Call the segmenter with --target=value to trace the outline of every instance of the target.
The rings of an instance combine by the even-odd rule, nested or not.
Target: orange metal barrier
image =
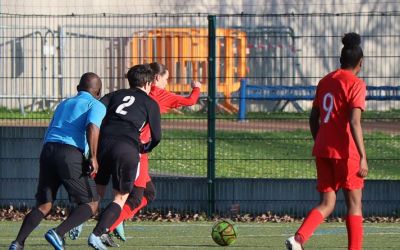
[[[135,33],[131,43],[132,53],[132,65],[143,63],[148,63],[156,61],[165,64],[170,74],[170,78],[167,90],[179,93],[187,93],[191,91],[190,83],[193,79],[200,81],[204,84],[202,88],[202,93],[207,93],[207,71],[208,67],[207,63],[208,53],[208,30],[205,28],[160,28],[158,29],[148,30]],[[231,94],[240,89],[240,79],[244,78],[246,74],[246,33],[235,29],[223,29],[221,28],[216,30],[217,40],[217,93],[222,95],[224,101],[220,104],[229,111],[237,111],[237,107],[231,104]]]

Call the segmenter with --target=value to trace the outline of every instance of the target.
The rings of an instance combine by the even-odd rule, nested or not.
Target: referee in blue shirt
[[[74,227],[79,225],[88,219],[96,212],[99,199],[94,181],[90,177],[97,173],[98,168],[97,155],[97,150],[99,134],[99,129],[106,112],[106,108],[98,99],[100,98],[102,83],[100,79],[96,74],[90,72],[83,74],[77,87],[78,92],[76,96],[63,101],[57,107],[44,139],[44,145],[40,157],[40,165],[39,182],[36,195],[37,206],[25,218],[16,239],[10,246],[9,250],[23,249],[26,238],[38,226],[41,221],[50,211],[59,188],[62,184],[68,192],[70,201],[78,204],[77,208],[57,227],[48,231],[45,235],[46,240],[56,249],[64,249],[64,234]],[[87,160],[84,155],[86,151],[88,158]]]

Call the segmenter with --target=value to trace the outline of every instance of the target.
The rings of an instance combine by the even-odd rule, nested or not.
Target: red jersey
[[[191,93],[188,97],[177,95],[166,90],[158,87],[154,85],[152,85],[149,95],[151,97],[158,103],[160,110],[161,114],[167,113],[170,109],[185,106],[190,106],[196,104],[198,99],[200,95],[200,88],[193,88]],[[142,143],[147,143],[150,139],[150,128],[146,125],[141,132],[140,139]]]
[[[313,107],[318,107],[320,114],[320,124],[313,150],[313,155],[317,157],[344,159],[348,158],[359,159],[359,154],[351,133],[349,120],[352,109],[356,108],[365,109],[366,86],[365,83],[350,71],[341,69],[330,73],[321,79],[317,87],[316,94],[313,103]]]
[[[174,94],[163,89],[156,87],[154,84],[151,89],[150,95],[159,105],[161,114],[165,113],[171,109],[183,106],[190,106],[195,104],[199,98],[200,92],[200,88],[193,88],[192,92],[188,97],[184,97],[179,95]],[[148,170],[148,158],[146,154],[142,154],[140,158],[140,164],[139,173],[134,183],[134,185],[139,187],[146,188],[146,183],[151,180]],[[148,142],[151,138],[149,126],[147,124],[143,129],[140,135],[140,139],[142,143]]]

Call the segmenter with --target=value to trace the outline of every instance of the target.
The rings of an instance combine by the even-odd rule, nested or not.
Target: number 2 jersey
[[[142,90],[135,88],[137,89],[123,89],[112,92],[104,96],[101,100],[107,108],[107,112],[105,117],[101,126],[100,137],[111,137],[133,143],[139,144],[140,140],[139,139],[140,134],[146,124],[149,126],[151,135],[151,141],[145,144],[144,148],[146,152],[150,152],[161,140],[161,125],[160,110],[158,104]]]
[[[317,157],[344,159],[348,158],[359,159],[359,154],[351,133],[350,124],[350,120],[351,110],[355,108],[365,109],[366,86],[365,83],[350,71],[341,69],[330,73],[321,79],[317,87],[316,94],[313,103],[313,107],[319,108],[320,116],[320,124],[313,150],[313,155]]]

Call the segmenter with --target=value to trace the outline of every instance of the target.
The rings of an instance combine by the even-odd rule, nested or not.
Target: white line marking
[[[293,235],[291,234],[271,234],[263,235],[265,234],[257,235],[252,235],[240,234],[238,238],[257,238],[262,237],[266,238],[271,237],[287,237]],[[128,239],[169,239],[172,237],[170,236],[134,236],[132,237],[130,236],[125,237]],[[384,232],[380,233],[378,232],[376,233],[364,233],[364,235],[400,235],[400,232],[390,232],[386,233]],[[314,234],[313,237],[323,236],[334,235],[344,235],[347,233],[345,232],[342,234]],[[29,239],[34,240],[39,240],[40,238],[40,241],[44,240],[44,237],[30,236]],[[211,236],[190,236],[190,238],[210,238],[211,240]],[[15,239],[15,237],[1,237],[1,239],[7,240],[11,240],[10,241]],[[183,236],[173,236],[173,238],[186,238],[189,236],[185,235],[181,235]],[[86,240],[87,237],[81,237],[77,240]],[[70,242],[79,242],[77,241],[73,241],[69,239],[67,240]]]

